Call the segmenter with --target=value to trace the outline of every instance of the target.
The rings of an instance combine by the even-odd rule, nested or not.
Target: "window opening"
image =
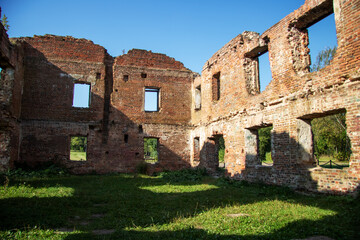
[[[268,46],[270,40],[267,36],[263,39],[266,43],[266,45],[256,48],[249,52],[245,54],[244,64],[243,64],[245,76],[246,86],[247,92],[251,95],[255,95],[265,90],[266,86],[270,83],[272,79],[272,75],[270,65]]]
[[[200,161],[200,139],[199,137],[195,137],[194,140],[194,144],[193,153],[194,151],[193,156],[194,154],[193,159],[193,167],[195,167],[199,165]]]
[[[141,78],[147,78],[147,74],[145,73],[141,73]]]
[[[258,62],[259,66],[258,68],[259,74],[259,78],[260,92],[263,92],[267,86],[268,86],[272,79],[272,75],[270,67],[269,54],[269,52],[267,51],[258,56]]]
[[[124,134],[124,142],[127,143],[128,143],[128,134]]]
[[[212,100],[214,101],[218,101],[220,98],[220,72],[219,72],[215,74],[214,74],[212,78]]]
[[[200,85],[196,87],[195,90],[195,110],[200,110],[201,108],[201,87]]]
[[[141,134],[143,133],[143,127],[144,126],[140,125],[138,127],[138,133]]]
[[[258,129],[258,142],[259,146],[258,151],[258,155],[260,159],[261,163],[261,165],[269,166],[273,165],[273,162],[271,154],[271,132],[273,128],[274,127],[271,126],[267,127]]]
[[[70,160],[75,161],[86,161],[87,159],[87,137],[83,136],[73,136],[71,137],[70,148]]]
[[[314,155],[318,166],[325,168],[338,168],[340,169],[349,166],[349,160],[352,153],[351,148],[351,144],[350,139],[347,134],[346,117],[346,112],[339,113],[330,115],[324,117],[316,118],[311,120],[311,128],[313,135],[313,145]]]
[[[147,111],[151,112],[155,112],[159,111],[159,89],[153,88],[145,88],[145,97],[144,110]]]
[[[224,140],[223,135],[220,135],[216,137],[215,142],[217,155],[218,163],[218,167],[220,168],[224,168],[225,166],[224,155],[225,157],[225,144]]]
[[[99,73],[96,73],[96,80],[100,80],[101,78],[101,73],[97,72]]]
[[[158,138],[154,138],[148,137],[150,138],[144,138],[144,158],[145,162],[150,163],[154,163],[158,162]]]
[[[328,65],[333,58],[336,52],[337,46],[336,26],[335,23],[334,13],[333,13],[307,28],[308,32],[309,45],[311,62],[310,71],[313,72],[317,71]]]
[[[74,84],[73,103],[73,107],[85,108],[89,108],[90,102],[90,84],[80,83],[76,83]]]
[[[264,127],[258,127],[249,129],[245,129],[245,138],[246,160],[246,165],[249,166],[261,165],[266,166],[272,166],[273,162],[271,153],[272,149],[272,128],[273,130],[272,124]]]
[[[129,80],[129,75],[123,75],[123,81],[126,82]]]

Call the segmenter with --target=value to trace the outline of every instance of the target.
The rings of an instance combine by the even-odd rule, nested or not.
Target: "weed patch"
[[[65,169],[56,165],[51,165],[48,167],[37,169],[29,169],[25,170],[21,168],[16,169],[7,171],[4,175],[13,178],[32,178],[30,177],[42,178],[56,176],[64,176],[69,175],[68,171]]]

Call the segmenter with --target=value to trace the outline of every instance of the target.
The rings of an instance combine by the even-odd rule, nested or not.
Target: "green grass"
[[[168,173],[156,177],[149,177],[144,175],[74,176],[43,178],[10,178],[9,186],[0,186],[0,239],[299,239],[319,235],[323,235],[336,239],[360,239],[359,227],[360,205],[359,200],[348,197],[322,196],[306,196],[297,194],[286,188],[244,183],[207,177],[191,177],[189,171],[185,175]],[[93,231],[102,229],[112,230],[113,234],[103,235],[95,235]],[[200,171],[196,176],[202,176]]]
[[[82,152],[76,151],[71,150],[70,153],[70,160],[77,161],[85,161],[87,160],[86,156],[86,152]]]
[[[336,164],[332,164],[332,168],[336,168],[341,169],[347,167],[349,167],[349,161],[339,161],[337,160],[333,157],[325,155],[321,155],[319,158],[319,163],[322,167],[326,168],[330,168],[330,166],[328,162],[331,160],[331,161]]]

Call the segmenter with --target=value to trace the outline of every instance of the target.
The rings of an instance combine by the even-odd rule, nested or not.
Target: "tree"
[[[266,154],[267,152],[271,152],[271,131],[273,127],[271,126],[263,128],[262,128],[258,130],[259,146],[259,156],[262,162],[266,160]]]
[[[351,145],[349,137],[347,136],[346,125],[346,118],[345,113],[337,113],[339,114],[330,115],[325,117],[313,119],[311,123],[314,137],[314,153],[318,158],[322,155],[327,155],[332,156],[336,159],[340,161],[348,160],[351,154]],[[310,68],[312,72],[317,71],[326,66],[330,64],[330,62],[333,58],[336,52],[337,48],[335,45],[332,49],[328,47],[321,51],[316,58],[316,62]]]
[[[9,31],[10,25],[8,23],[8,21],[6,15],[4,14],[1,21],[3,26],[4,26],[4,27],[7,33],[8,29]]]
[[[344,161],[348,160],[351,154],[351,145],[349,137],[347,136],[346,125],[346,118],[345,113],[340,113],[332,115],[326,117],[313,119],[311,123],[314,137],[314,153],[318,158],[322,155],[327,155],[332,156],[336,159],[340,161]]]
[[[74,136],[76,137],[71,137],[71,142],[70,149],[74,151],[86,152],[87,138],[82,136]]]
[[[223,136],[222,136],[218,138],[218,159],[220,163],[223,163],[224,162],[225,148],[225,144]]]
[[[313,72],[317,71],[321,69],[330,64],[330,62],[333,58],[336,52],[337,48],[335,45],[333,48],[327,47],[323,50],[318,53],[315,63],[313,63],[310,67],[310,71]]]
[[[158,160],[158,154],[157,150],[158,146],[158,139],[156,138],[144,138],[144,152],[145,158],[149,159]]]

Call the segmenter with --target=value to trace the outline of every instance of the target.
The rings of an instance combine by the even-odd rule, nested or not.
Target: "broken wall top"
[[[131,49],[127,54],[116,57],[115,64],[118,65],[127,66],[146,67],[162,69],[169,69],[178,70],[191,71],[184,67],[183,63],[177,61],[173,58],[169,57],[164,54],[154,53],[150,51],[138,49]]]
[[[39,57],[39,55],[43,55],[47,58],[52,59],[63,59],[75,61],[98,62],[104,62],[104,59],[107,54],[106,49],[99,45],[93,43],[92,41],[84,39],[79,39],[69,36],[65,36],[46,35],[42,36],[26,37],[18,38],[14,38],[24,42],[25,42],[26,57]]]

